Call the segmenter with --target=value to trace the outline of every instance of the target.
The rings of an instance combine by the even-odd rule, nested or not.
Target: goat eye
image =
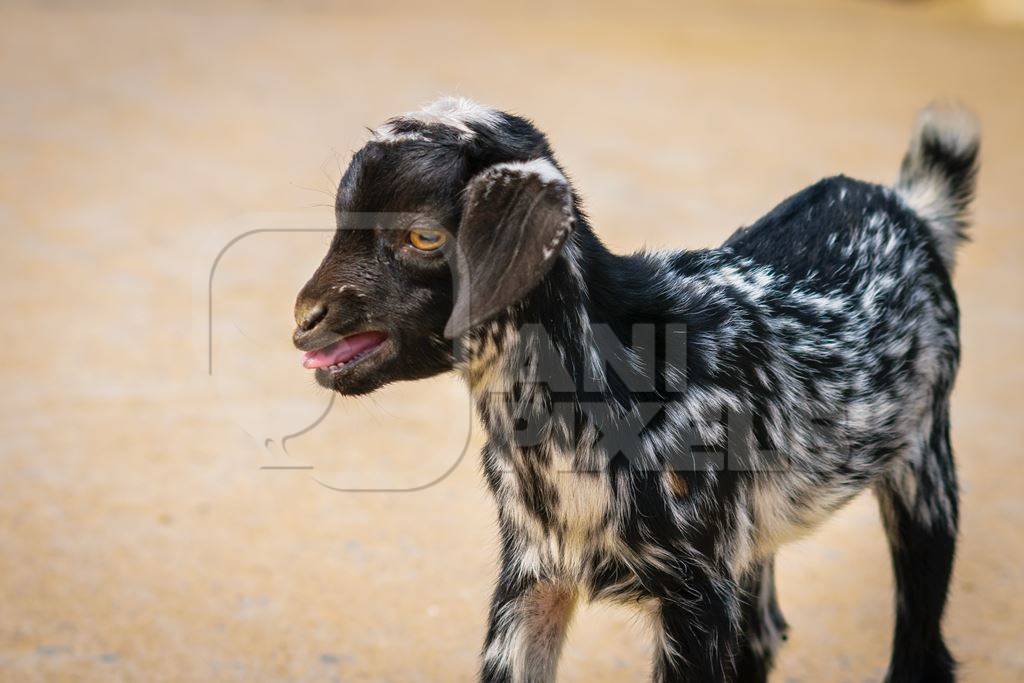
[[[418,250],[427,252],[436,250],[444,244],[447,238],[445,233],[441,230],[427,229],[411,229],[408,234],[408,240],[411,245]]]

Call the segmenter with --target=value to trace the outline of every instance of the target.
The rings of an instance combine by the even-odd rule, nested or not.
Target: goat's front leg
[[[575,610],[577,595],[575,588],[559,582],[517,575],[506,560],[492,600],[489,627],[483,653],[481,680],[486,682],[535,683],[554,681],[558,662],[568,625]]]
[[[657,683],[697,682],[702,683],[730,683],[736,680],[736,653],[739,640],[738,625],[738,596],[728,581],[720,581],[702,571],[688,571],[687,575],[667,579],[656,588],[658,595],[653,606],[653,625],[655,632],[655,658],[653,679]]]

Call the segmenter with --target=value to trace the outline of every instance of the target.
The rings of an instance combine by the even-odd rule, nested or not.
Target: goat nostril
[[[301,314],[298,322],[298,326],[301,331],[308,331],[317,325],[327,314],[327,306],[322,302],[315,305]]]

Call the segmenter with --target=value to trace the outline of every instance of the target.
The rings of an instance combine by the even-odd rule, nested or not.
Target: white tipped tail
[[[966,109],[957,105],[931,105],[919,114],[909,148],[903,160],[896,189],[907,205],[926,221],[935,240],[938,253],[951,274],[955,264],[955,251],[960,241],[965,240],[969,205],[973,197],[980,140],[977,119]]]

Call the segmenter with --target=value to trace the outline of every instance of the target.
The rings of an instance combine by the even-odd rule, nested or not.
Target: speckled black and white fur
[[[655,681],[764,681],[788,629],[774,595],[773,558],[779,546],[806,533],[862,491],[871,487],[879,502],[895,568],[897,617],[887,681],[952,681],[955,667],[940,630],[957,535],[957,487],[949,436],[949,397],[959,361],[958,306],[950,278],[974,183],[978,138],[974,120],[960,109],[931,108],[922,113],[895,186],[889,188],[836,175],[799,192],[713,249],[612,255],[598,240],[543,135],[526,120],[452,99],[379,128],[371,145],[459,146],[470,160],[457,170],[454,232],[462,258],[447,335],[459,339],[450,362],[467,380],[489,438],[482,453],[486,481],[497,502],[502,558],[483,653],[483,681],[552,681],[567,628],[578,600],[605,600],[635,607],[650,619],[656,641]],[[515,211],[479,209],[489,201],[501,202],[502,188],[545,199],[514,226],[533,252],[523,257],[500,238]],[[473,290],[472,278],[499,267],[524,280],[514,301],[488,300],[501,283]],[[484,215],[487,238],[465,236],[477,215]],[[466,314],[463,298],[485,300],[480,317]],[[338,194],[358,193],[349,177]],[[483,240],[494,253],[473,255]]]

